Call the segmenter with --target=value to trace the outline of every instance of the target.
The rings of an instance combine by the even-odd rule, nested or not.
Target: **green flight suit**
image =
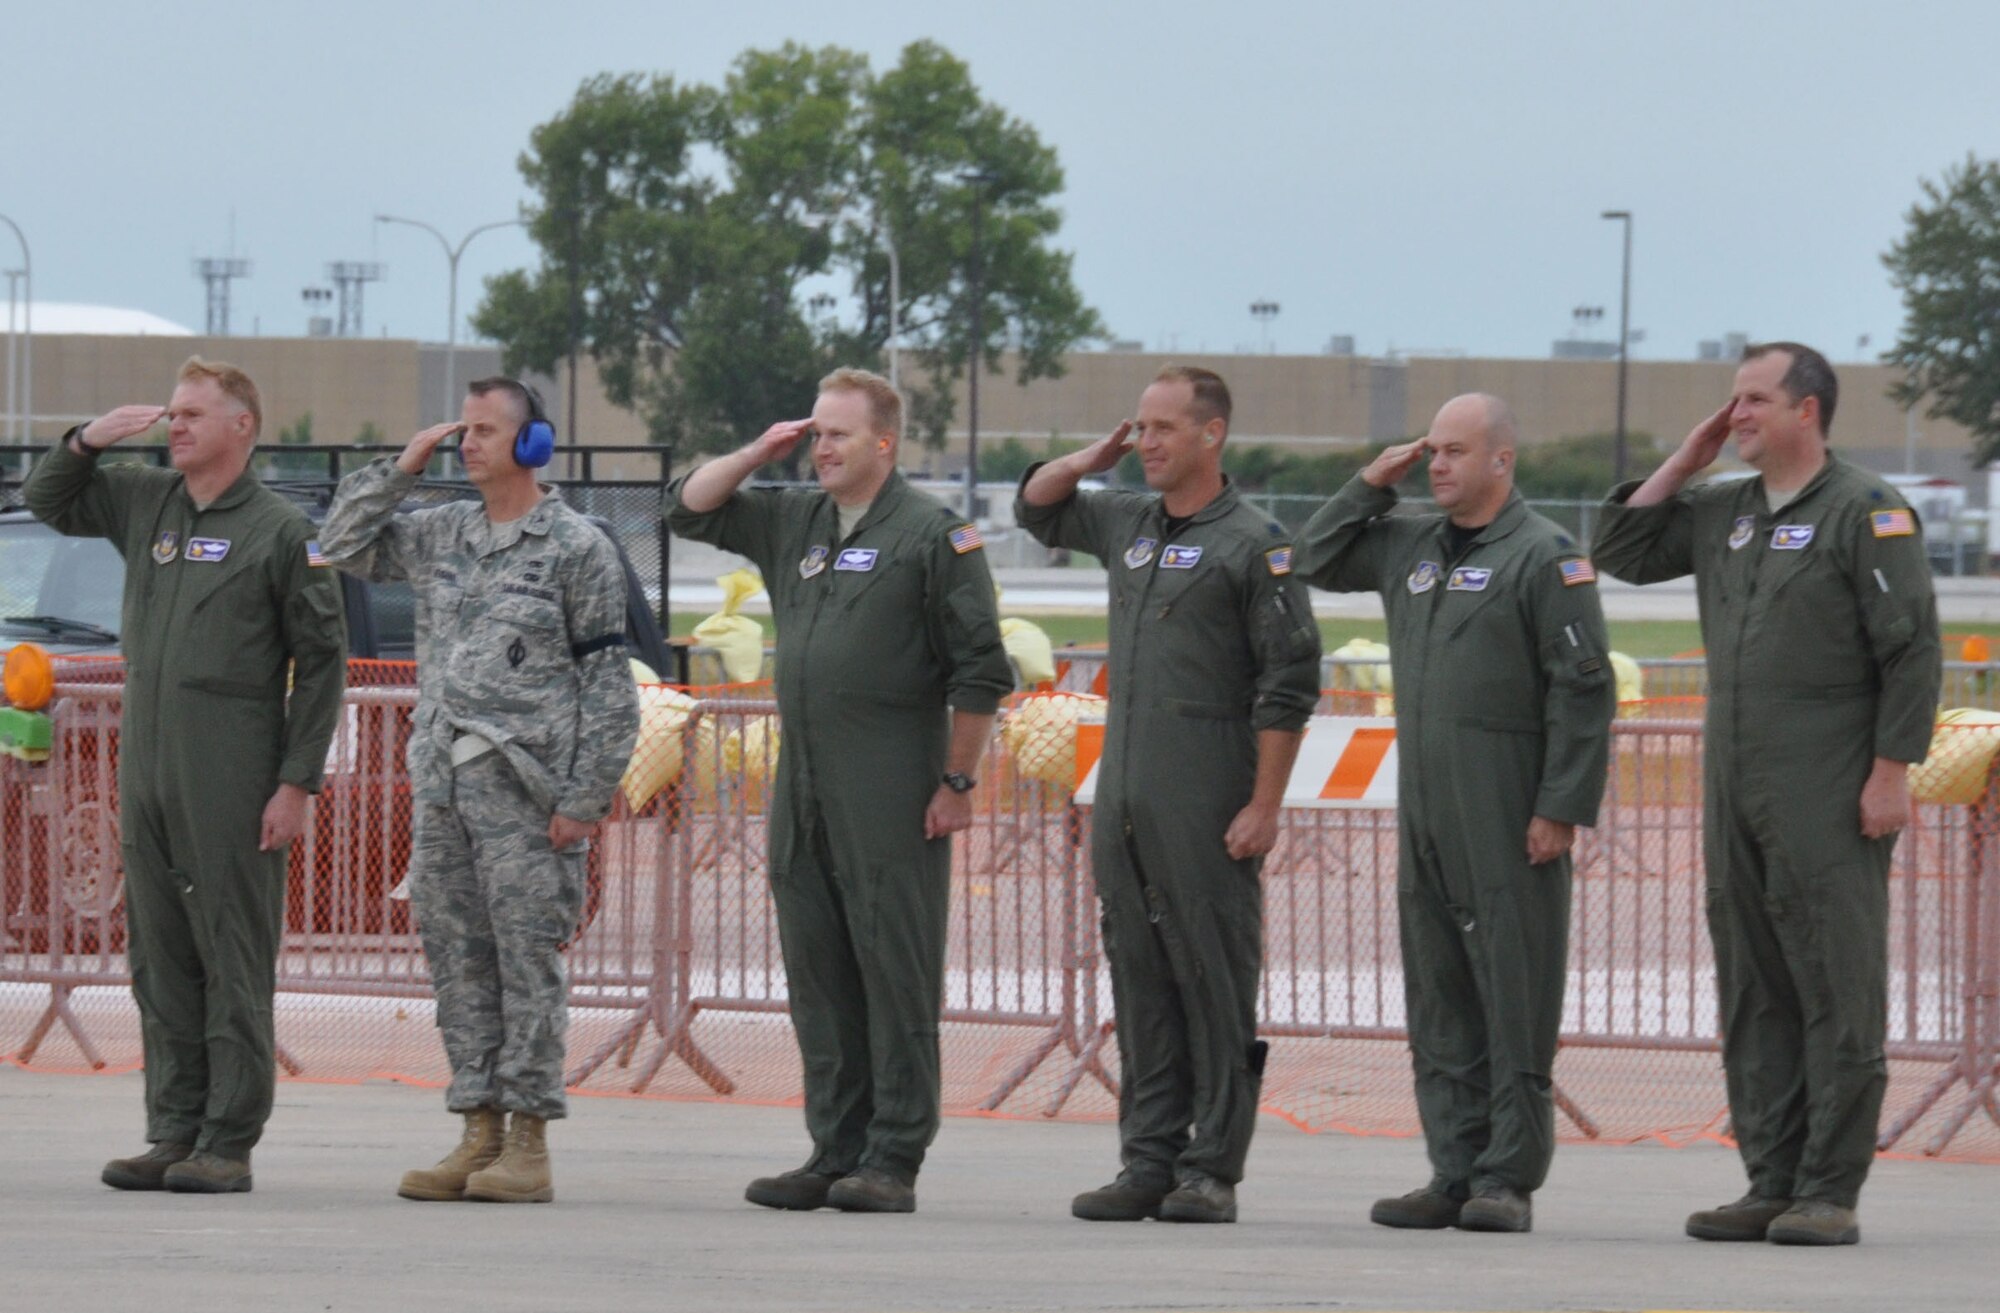
[[[1620,579],[1643,584],[1694,573],[1707,657],[1703,824],[1707,914],[1715,955],[1731,1120],[1752,1185],[1764,1197],[1821,1199],[1852,1209],[1872,1162],[1886,1080],[1887,878],[1895,837],[1862,838],[1858,800],[1876,757],[1916,763],[1928,753],[1941,685],[1941,643],[1931,576],[1916,515],[1885,482],[1831,455],[1825,468],[1779,512],[1770,511],[1762,478],[1706,484],[1651,507],[1624,506],[1637,482],[1615,489],[1596,534],[1597,563]]]
[[[300,510],[246,473],[205,509],[196,509],[179,472],[124,462],[100,464],[69,449],[67,435],[28,478],[23,497],[37,517],[66,535],[106,537],[126,560],[121,639],[126,678],[119,750],[120,817],[133,990],[141,1015],[149,1141],[186,1143],[226,1158],[246,1160],[270,1113],[274,1091],[273,995],[289,852],[259,852],[262,813],[281,781],[317,792],[342,705],[346,644],[340,588],[334,571],[316,560],[312,525]]]
[[[784,736],[770,814],[770,871],[793,1022],[803,1060],[806,1122],[815,1146],[808,1170],[841,1176],[868,1165],[912,1183],[939,1123],[940,1079],[938,1042],[949,897],[951,839],[923,837],[924,815],[946,768],[951,710],[989,716],[1012,687],[985,552],[962,518],[893,473],[850,534],[840,538],[833,498],[818,489],[742,488],[713,513],[696,514],[679,505],[680,480],[669,489],[666,520],[675,533],[749,557],[762,571],[777,630],[775,683]]]
[[[1042,544],[1090,553],[1106,563],[1110,601],[1109,707],[1092,821],[1091,859],[1112,983],[1121,1068],[1119,1111],[1122,1159],[1128,1173],[1147,1185],[1166,1185],[1197,1173],[1237,1184],[1254,1128],[1266,1048],[1256,1037],[1256,997],[1262,957],[1260,859],[1233,860],[1224,846],[1227,828],[1253,797],[1260,730],[1301,731],[1318,700],[1320,642],[1304,586],[1292,574],[1290,535],[1226,486],[1220,495],[1177,528],[1168,525],[1160,496],[1133,491],[1083,491],[1052,507],[1016,499],[1016,521]]]
[[[1513,496],[1458,556],[1451,555],[1445,514],[1390,515],[1398,500],[1393,489],[1375,489],[1356,477],[1315,515],[1301,537],[1300,572],[1310,584],[1334,591],[1376,591],[1383,597],[1394,681],[1399,759],[1399,919],[1407,1018],[1418,1106],[1437,1188],[1460,1198],[1491,1183],[1530,1193],[1542,1185],[1555,1150],[1552,1078],[1567,970],[1571,857],[1530,865],[1525,838],[1534,816],[1578,826],[1594,825],[1604,789],[1615,694],[1594,571],[1568,534]]]

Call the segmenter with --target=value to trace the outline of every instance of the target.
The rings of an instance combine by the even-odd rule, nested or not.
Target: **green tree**
[[[1531,499],[1599,501],[1615,483],[1616,436],[1612,433],[1595,433],[1521,445],[1517,455],[1516,484],[1523,496]],[[1628,467],[1643,469],[1656,446],[1651,433],[1627,431]]]
[[[1956,422],[1972,432],[1977,465],[2000,457],[2000,162],[1968,156],[1963,163],[1946,170],[1941,182],[1921,181],[1924,199],[1908,211],[1906,234],[1882,258],[1903,298],[1906,315],[1896,346],[1884,358],[1904,371],[1903,378],[1889,389],[1891,398],[1909,408],[1927,402],[1926,416]]]
[[[896,67],[877,77],[863,56],[833,47],[745,52],[719,88],[680,84],[666,76],[602,75],[585,83],[565,111],[535,129],[520,167],[536,198],[527,211],[542,266],[490,279],[475,325],[502,344],[509,369],[552,370],[566,357],[572,339],[597,362],[610,399],[642,415],[654,439],[705,452],[746,442],[774,419],[808,410],[817,378],[836,363],[882,366],[889,334],[889,240],[900,255],[902,323],[911,435],[939,442],[951,418],[952,384],[973,352],[969,332],[972,206],[983,202],[984,360],[989,368],[1013,345],[1021,380],[1060,374],[1064,353],[1105,330],[1073,285],[1069,256],[1051,245],[1061,220],[1051,201],[1063,185],[1055,155],[1029,127],[982,99],[965,64],[930,42],[906,47]],[[850,289],[851,303],[835,316],[808,317],[803,301],[827,282]],[[969,184],[962,175],[977,167],[991,180]]]

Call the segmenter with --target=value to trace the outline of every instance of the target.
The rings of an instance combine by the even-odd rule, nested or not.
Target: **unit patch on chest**
[[[189,562],[221,562],[227,555],[231,546],[231,541],[227,539],[192,537],[186,542],[185,557]]]
[[[859,572],[872,571],[875,567],[879,553],[879,549],[863,548],[846,548],[839,552],[833,567],[836,571]]]
[[[1193,569],[1201,559],[1203,548],[1199,545],[1176,545],[1165,548],[1160,561],[1160,569]]]
[[[1770,546],[1774,550],[1801,550],[1808,546],[1813,539],[1816,526],[1809,524],[1777,525],[1773,530]]]
[[[1149,537],[1138,537],[1123,555],[1123,560],[1128,569],[1139,569],[1153,560],[1157,547],[1157,540]]]
[[[1420,595],[1430,590],[1436,585],[1441,568],[1435,563],[1430,561],[1420,561],[1407,578],[1406,585],[1409,592],[1413,595]]]
[[[823,545],[818,545],[811,548],[799,565],[799,572],[802,579],[809,579],[826,570],[829,549]]]
[[[156,564],[164,565],[176,559],[179,551],[179,531],[168,530],[161,533],[156,540],[151,549],[152,558]]]
[[[1447,591],[1485,591],[1494,572],[1491,568],[1470,567],[1458,567],[1453,570],[1447,584]]]
[[[1732,551],[1740,549],[1749,543],[1754,534],[1755,521],[1753,516],[1742,516],[1735,519],[1727,543]]]

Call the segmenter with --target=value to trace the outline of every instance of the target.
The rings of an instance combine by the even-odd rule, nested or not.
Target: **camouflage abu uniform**
[[[436,994],[439,1026],[453,1073],[446,1104],[455,1113],[495,1107],[547,1119],[562,1118],[566,979],[559,945],[575,930],[584,894],[586,844],[556,853],[546,835],[552,812],[589,822],[606,815],[638,735],[638,706],[624,641],[625,581],[614,546],[551,491],[521,519],[494,525],[478,502],[463,501],[401,514],[396,509],[418,481],[383,459],[344,478],[321,531],[325,555],[339,568],[379,581],[408,577],[415,589],[419,698],[407,759],[416,808],[410,889]]]

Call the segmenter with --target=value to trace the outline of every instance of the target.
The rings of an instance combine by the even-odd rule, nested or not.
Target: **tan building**
[[[1396,440],[1420,432],[1442,401],[1462,391],[1491,390],[1513,403],[1528,442],[1609,431],[1614,421],[1617,365],[1600,360],[1241,355],[1217,356],[1082,351],[1071,355],[1066,376],[1018,387],[1009,369],[986,379],[981,390],[981,440],[1089,440],[1115,427],[1159,368],[1169,362],[1204,365],[1225,375],[1236,397],[1235,440],[1311,448]],[[175,368],[190,353],[232,360],[257,378],[265,398],[267,441],[309,412],[316,443],[351,443],[367,431],[396,446],[419,427],[457,409],[444,395],[444,347],[397,339],[132,337],[37,334],[34,345],[34,431],[42,440],[117,403],[164,397]],[[1884,395],[1896,371],[1877,365],[1841,364],[1842,396],[1832,436],[1839,450],[1879,471],[1914,469],[1974,485],[1974,501],[1983,501],[1985,480],[1968,465],[1969,435],[1954,425],[1918,418],[1913,446],[1904,415]],[[1627,430],[1673,442],[1728,397],[1731,363],[1643,360],[1630,364]],[[567,432],[567,377],[536,380],[566,442],[644,447],[643,423],[607,402],[587,358],[579,372],[576,433]],[[456,384],[500,369],[497,348],[459,347],[454,372]],[[962,466],[967,406],[961,384],[955,429],[945,451],[925,461],[939,474]],[[599,477],[651,477],[658,464],[645,458],[596,466]]]

